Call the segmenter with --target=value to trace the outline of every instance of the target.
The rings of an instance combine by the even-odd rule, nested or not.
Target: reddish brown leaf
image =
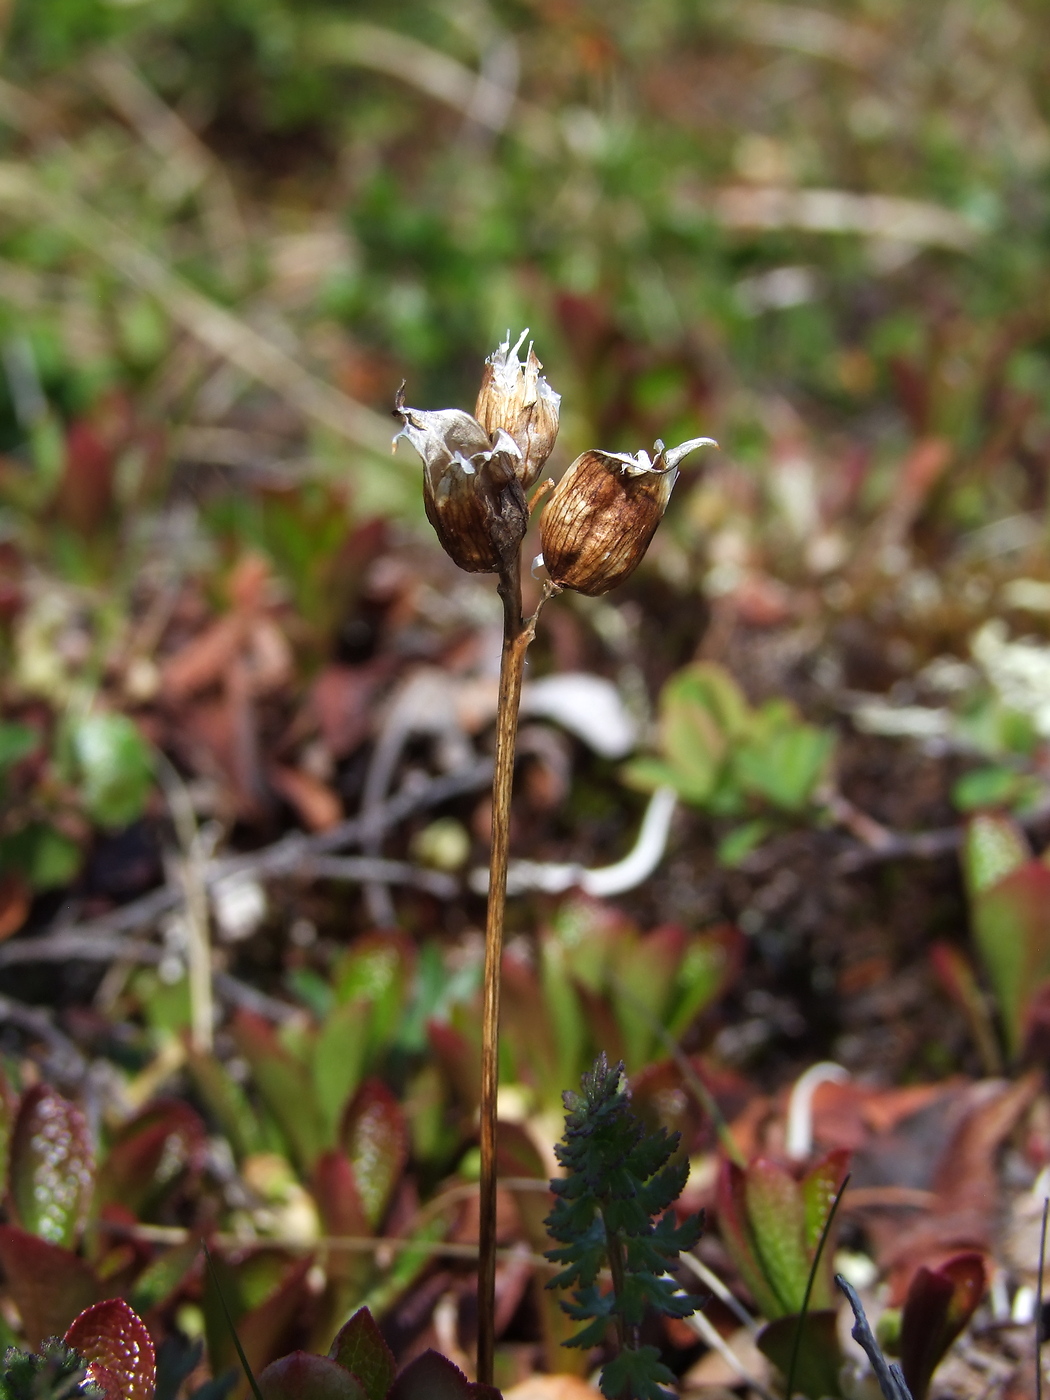
[[[343,815],[342,803],[335,792],[324,782],[301,769],[274,763],[267,768],[267,775],[273,787],[295,810],[301,821],[309,830],[318,831],[329,829],[340,821]]]
[[[384,1400],[394,1378],[396,1370],[395,1360],[368,1308],[360,1308],[339,1331],[333,1342],[329,1353],[331,1357],[360,1381],[368,1400]]]
[[[156,1379],[155,1349],[145,1324],[123,1299],[115,1298],[92,1305],[80,1313],[65,1334],[64,1341],[89,1362],[89,1376],[103,1389],[107,1400],[152,1400]]]
[[[0,1225],[0,1260],[10,1293],[18,1309],[29,1346],[36,1347],[47,1337],[61,1334],[79,1312],[97,1299],[103,1290],[94,1272],[88,1264],[72,1251],[46,1242],[36,1235],[13,1226]]]
[[[268,1365],[258,1378],[259,1390],[264,1400],[367,1400],[366,1393],[358,1379],[332,1359],[297,1350]]]
[[[428,1350],[411,1362],[396,1379],[388,1395],[388,1400],[502,1400],[499,1391],[492,1387],[469,1382],[463,1372],[445,1357],[433,1350]]]
[[[970,1253],[956,1256],[934,1270],[920,1266],[912,1279],[903,1308],[900,1342],[901,1367],[914,1400],[924,1400],[935,1369],[955,1339],[961,1332],[981,1301],[986,1285],[985,1265],[981,1254]]]
[[[187,1179],[196,1177],[204,1166],[207,1148],[207,1131],[201,1117],[187,1104],[177,1099],[157,1099],[122,1127],[100,1173],[96,1196],[102,1202],[115,1202],[140,1215],[159,1198]]]
[[[348,1107],[340,1135],[343,1148],[352,1165],[355,1179],[366,1217],[373,1228],[379,1226],[408,1157],[408,1133],[403,1111],[395,1096],[380,1080],[373,1078],[364,1082]]]
[[[20,929],[28,915],[33,895],[28,885],[18,874],[11,872],[0,876],[0,941],[9,937]]]

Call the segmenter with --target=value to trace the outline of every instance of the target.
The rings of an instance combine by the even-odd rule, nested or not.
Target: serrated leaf
[[[151,750],[134,722],[125,715],[100,713],[87,715],[73,722],[70,737],[81,800],[88,815],[103,826],[116,828],[127,825],[142,814],[153,780],[153,759]]]
[[[39,1084],[30,1089],[23,1097],[15,1123],[11,1146],[10,1173],[11,1197],[19,1224],[54,1245],[72,1246],[86,1221],[95,1177],[95,1163],[86,1120],[78,1107],[47,1085]]]
[[[503,1400],[499,1392],[492,1387],[468,1381],[465,1375],[449,1360],[435,1351],[428,1350],[411,1362],[396,1379],[387,1400]]]
[[[1028,841],[1019,825],[1006,814],[985,812],[977,814],[967,822],[962,854],[963,873],[968,892],[972,899],[1032,859]]]
[[[153,1400],[156,1377],[156,1364],[153,1344],[145,1324],[123,1299],[114,1298],[93,1305],[79,1314],[65,1334],[64,1341],[88,1361],[88,1374],[106,1394],[106,1400]]]
[[[264,1400],[365,1400],[365,1391],[357,1378],[329,1358],[301,1351],[295,1351],[276,1360],[266,1367],[258,1377],[259,1390]]]
[[[341,1145],[352,1166],[355,1180],[367,1220],[373,1229],[379,1225],[407,1160],[408,1150],[408,1133],[403,1111],[395,1096],[380,1080],[374,1078],[365,1081],[347,1110],[340,1134]]]
[[[367,1308],[359,1308],[338,1332],[328,1355],[360,1381],[368,1400],[384,1400],[396,1374],[396,1364],[393,1354],[383,1338],[375,1321]]]
[[[745,1194],[748,1218],[761,1267],[779,1302],[778,1312],[798,1312],[802,1306],[810,1264],[804,1241],[805,1216],[801,1188],[787,1170],[769,1159],[757,1158],[750,1163],[745,1173]]]

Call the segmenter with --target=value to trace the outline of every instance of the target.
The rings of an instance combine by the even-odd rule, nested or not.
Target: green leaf
[[[28,1090],[22,1099],[12,1137],[10,1156],[10,1179],[11,1197],[19,1224],[49,1243],[66,1247],[74,1244],[86,1220],[95,1178],[95,1166],[87,1123],[80,1109],[48,1085],[40,1084]]]
[[[773,829],[772,825],[765,819],[759,818],[736,827],[720,840],[716,849],[717,858],[722,865],[731,868],[738,866],[763,842]]]
[[[323,1134],[320,1114],[307,1068],[280,1043],[269,1024],[254,1013],[240,1011],[233,1022],[232,1031],[239,1048],[251,1066],[256,1084],[303,1170],[310,1170],[322,1148]]]
[[[765,1276],[777,1296],[781,1313],[798,1312],[802,1307],[810,1266],[810,1259],[804,1243],[805,1214],[802,1193],[798,1184],[786,1169],[769,1159],[757,1158],[746,1169],[744,1190],[748,1217],[758,1256]]]
[[[796,723],[768,734],[764,740],[743,746],[733,755],[732,769],[743,789],[788,812],[799,813],[810,803],[815,788],[824,775],[834,744],[832,735],[813,726]]]
[[[963,873],[968,893],[972,898],[1032,859],[1028,841],[1019,825],[1010,817],[1001,813],[978,813],[967,823],[965,840],[962,850]]]
[[[1010,1054],[1016,1058],[1023,1048],[1028,1008],[1050,973],[1050,869],[1042,861],[1030,860],[977,893],[972,902],[972,918],[975,941],[994,988]]]
[[[984,767],[965,774],[956,781],[952,789],[952,800],[957,809],[964,813],[992,807],[1010,807],[1025,794],[1028,783],[1027,776],[1013,769],[1001,767]]]
[[[356,1377],[361,1383],[368,1400],[384,1400],[396,1374],[396,1362],[368,1308],[359,1308],[338,1332],[330,1349],[329,1356]]]
[[[9,722],[0,724],[0,774],[32,753],[40,746],[42,736],[37,729],[21,723]]]
[[[153,779],[153,760],[150,748],[133,721],[124,715],[99,713],[88,715],[74,722],[70,737],[81,800],[88,815],[105,827],[125,827],[140,815],[145,805]]]
[[[78,844],[45,822],[35,822],[0,840],[0,869],[10,869],[19,873],[37,890],[59,888],[70,883],[76,875],[81,865],[82,855]]]
[[[371,1003],[361,998],[334,1006],[320,1028],[313,1046],[313,1076],[326,1146],[335,1145],[340,1120],[349,1100],[359,1086],[365,1065],[371,1029]]]
[[[795,1388],[812,1400],[821,1400],[825,1397],[837,1397],[842,1394],[840,1376],[842,1357],[836,1328],[838,1315],[831,1309],[807,1313],[803,1322],[795,1373]],[[758,1347],[785,1375],[790,1365],[799,1322],[797,1313],[773,1321],[760,1332],[756,1340]]]

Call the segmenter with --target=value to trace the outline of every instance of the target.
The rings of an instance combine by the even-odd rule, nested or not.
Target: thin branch
[[[311,860],[362,842],[368,829],[394,827],[409,815],[486,786],[492,775],[492,759],[485,758],[466,768],[400,791],[366,820],[360,816],[346,820],[325,831],[308,835],[298,831],[254,852],[212,860],[204,872],[204,883],[209,887],[237,872],[262,878],[293,877],[307,869]],[[182,902],[183,890],[175,880],[99,917],[72,927],[66,922],[38,936],[18,937],[0,945],[0,967],[17,964],[78,959],[99,962],[130,955],[136,962],[158,963],[163,955],[160,949],[117,936],[122,933],[141,931]]]

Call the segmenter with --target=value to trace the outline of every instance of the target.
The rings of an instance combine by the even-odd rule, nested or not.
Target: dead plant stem
[[[494,1354],[497,1162],[496,1157],[500,983],[509,851],[510,812],[518,715],[526,652],[534,636],[539,607],[529,620],[522,619],[520,550],[500,575],[499,590],[505,609],[493,770],[490,871],[485,944],[480,1131],[480,1202],[477,1379],[484,1384],[492,1385]]]

